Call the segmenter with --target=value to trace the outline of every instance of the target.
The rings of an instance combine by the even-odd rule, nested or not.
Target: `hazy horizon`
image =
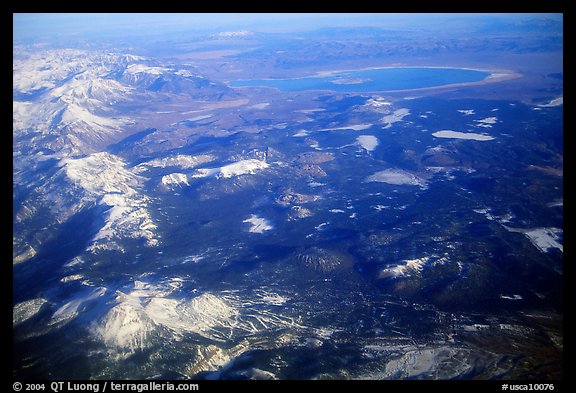
[[[365,27],[399,29],[471,29],[488,24],[517,24],[521,21],[533,18],[545,18],[557,21],[562,20],[562,14],[532,14],[518,13],[510,14],[492,13],[322,13],[143,13],[14,13],[13,18],[13,34],[14,42],[25,40],[42,40],[66,37],[71,40],[75,38],[90,38],[93,34],[100,38],[124,37],[131,34],[151,36],[173,33],[196,32],[211,32],[248,29],[261,32],[280,33],[313,30],[331,27]]]

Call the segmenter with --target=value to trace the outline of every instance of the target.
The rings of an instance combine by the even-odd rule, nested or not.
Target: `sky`
[[[123,13],[102,13],[98,14],[82,13],[54,13],[48,14],[26,13],[13,15],[13,25],[14,41],[25,39],[31,40],[76,35],[87,37],[92,35],[109,36],[128,34],[142,34],[154,36],[160,34],[181,33],[187,31],[209,32],[245,29],[266,32],[283,32],[309,30],[327,27],[342,27],[361,26],[387,28],[441,28],[456,22],[458,26],[489,20],[512,23],[538,15],[561,21],[562,14],[461,14],[453,13],[447,14],[389,13],[314,13],[206,13],[198,14],[150,13],[139,14]]]

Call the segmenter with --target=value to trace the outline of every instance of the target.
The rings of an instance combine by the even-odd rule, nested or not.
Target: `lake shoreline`
[[[264,78],[257,81],[296,81],[305,79],[337,77],[339,73],[346,73],[361,72],[388,69],[434,69],[457,70],[474,71],[490,74],[481,80],[477,81],[459,82],[430,86],[400,89],[386,89],[339,91],[337,86],[352,86],[361,84],[359,83],[340,83],[337,81],[330,82],[336,85],[334,89],[326,88],[314,88],[290,91],[286,91],[279,87],[266,85],[234,86],[229,83],[235,83],[254,80],[245,80],[227,81],[228,85],[233,88],[269,88],[288,93],[310,91],[321,91],[330,92],[335,91],[341,93],[370,93],[374,92],[383,93],[395,93],[416,92],[467,86],[481,85],[501,82],[522,77],[523,75],[512,70],[490,69],[481,69],[466,67],[440,66],[378,66],[376,67],[368,67],[357,69],[321,71],[305,76],[283,79]]]

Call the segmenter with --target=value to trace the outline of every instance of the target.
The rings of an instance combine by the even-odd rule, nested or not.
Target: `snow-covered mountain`
[[[172,173],[162,177],[161,181],[159,186],[163,189],[173,191],[179,188],[189,186],[187,175],[182,173]]]
[[[217,99],[223,96],[229,90],[222,85],[212,81],[201,75],[195,73],[191,67],[169,67],[149,65],[139,63],[129,65],[124,69],[119,71],[116,75],[119,81],[127,85],[155,92],[168,92],[174,94],[186,94],[194,98],[213,99]]]
[[[144,108],[152,101],[184,93],[189,97],[213,97],[222,95],[226,88],[199,75],[189,66],[159,65],[152,59],[121,53],[86,51],[69,49],[32,51],[16,47],[13,65],[13,106],[14,262],[23,262],[35,256],[42,246],[54,236],[55,229],[79,213],[92,209],[100,215],[92,230],[95,234],[90,241],[89,250],[110,249],[123,250],[117,241],[124,238],[141,239],[149,246],[157,245],[159,240],[155,232],[156,226],[146,207],[150,199],[142,190],[146,179],[138,174],[142,166],[130,170],[123,159],[105,150],[108,146],[139,130],[141,122],[139,108]],[[170,183],[175,179],[167,178],[165,182]]]
[[[258,342],[259,334],[274,332],[288,327],[303,328],[293,319],[268,310],[274,306],[270,299],[274,297],[267,293],[263,296],[256,295],[249,301],[230,294],[204,293],[191,298],[183,298],[176,294],[181,282],[173,279],[170,286],[136,281],[133,288],[125,293],[118,291],[110,309],[92,325],[91,333],[98,339],[102,340],[112,354],[121,357],[126,357],[140,350],[156,345],[158,341],[168,339],[172,341],[186,335],[196,335],[212,343],[212,348],[219,353],[217,364],[204,365],[195,371],[210,370],[215,366],[220,367],[234,357],[250,348],[253,342]],[[204,353],[200,358],[213,363],[217,360],[210,354]],[[242,342],[242,348],[226,348],[228,342]],[[259,311],[253,310],[256,305]]]
[[[225,165],[221,167],[213,168],[202,168],[195,171],[191,177],[194,178],[214,177],[219,178],[229,178],[246,174],[253,174],[270,166],[267,162],[256,159],[245,159]]]
[[[122,105],[130,103],[132,107],[161,98],[163,94],[185,94],[190,97],[215,99],[223,96],[229,89],[223,85],[211,81],[195,72],[191,66],[180,67],[154,65],[154,60],[123,54],[90,52],[75,50],[49,50],[38,53],[22,54],[13,61],[13,134],[15,138],[15,150],[18,150],[20,140],[26,140],[26,146],[37,145],[56,151],[67,151],[71,154],[85,154],[101,150],[109,144],[120,139],[126,132],[126,127],[134,123],[135,119],[127,116],[122,110]]]
[[[65,157],[58,160],[53,159],[52,174],[48,176],[44,175],[31,184],[32,189],[15,213],[15,222],[18,230],[15,236],[15,258],[31,247],[34,251],[44,243],[29,233],[37,230],[37,224],[44,223],[43,218],[47,211],[54,222],[46,225],[56,225],[65,223],[75,215],[90,208],[96,208],[103,221],[103,227],[93,229],[96,233],[90,241],[89,250],[111,249],[124,251],[117,241],[124,238],[141,239],[149,246],[156,246],[160,242],[155,231],[156,227],[147,208],[150,198],[141,192],[142,187],[146,179],[126,169],[126,163],[116,156],[105,151],[78,158]],[[19,263],[27,259],[26,254],[18,258]],[[36,253],[28,251],[28,256],[32,257]]]
[[[15,60],[13,71],[13,124],[14,148],[17,153],[22,144],[31,149],[41,147],[56,152],[62,151],[71,154],[82,154],[95,152],[103,148],[107,142],[123,132],[125,127],[134,121],[119,113],[114,106],[118,103],[130,100],[135,89],[105,76],[115,67],[119,67],[125,59],[120,56],[107,55],[99,56],[80,51],[64,51],[47,51],[40,54],[34,54],[24,60]]]
[[[222,366],[230,360],[254,347],[262,347],[262,335],[282,335],[283,330],[290,329],[306,334],[306,328],[292,317],[279,313],[278,306],[289,300],[277,293],[259,289],[248,298],[240,297],[236,294],[225,292],[204,292],[191,295],[182,290],[186,280],[179,277],[173,277],[158,281],[151,281],[149,276],[117,289],[106,286],[97,286],[75,282],[76,291],[57,302],[48,304],[44,298],[37,298],[14,305],[14,324],[20,324],[42,313],[46,318],[42,320],[51,330],[62,329],[87,316],[91,321],[86,331],[91,340],[102,343],[108,355],[114,359],[124,359],[141,351],[155,348],[161,352],[163,343],[179,341],[186,337],[198,337],[205,345],[198,345],[199,352],[189,373],[214,370]],[[280,340],[276,345],[286,344]],[[212,349],[206,352],[206,347]]]

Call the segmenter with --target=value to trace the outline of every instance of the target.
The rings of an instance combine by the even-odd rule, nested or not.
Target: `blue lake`
[[[300,78],[284,79],[239,80],[228,83],[232,87],[269,87],[278,89],[285,92],[295,92],[309,90],[327,90],[341,92],[369,92],[427,88],[459,83],[466,83],[482,81],[489,76],[490,72],[475,70],[451,68],[378,68],[378,69],[343,71],[334,73],[328,76],[313,76]]]

